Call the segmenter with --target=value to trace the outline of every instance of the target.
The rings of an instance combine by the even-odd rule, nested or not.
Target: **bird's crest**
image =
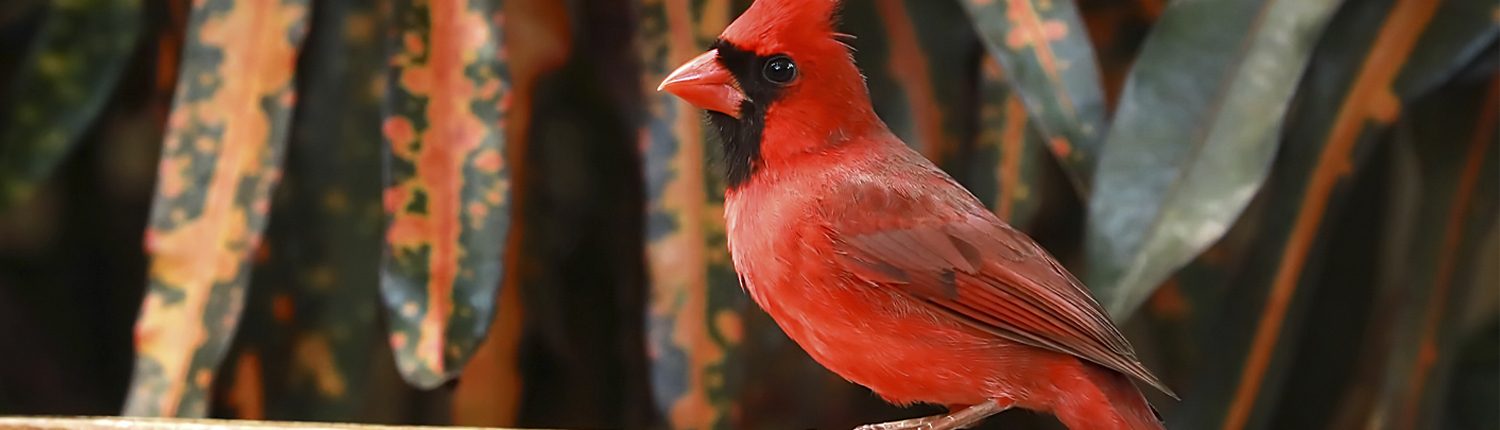
[[[722,38],[736,44],[768,52],[781,49],[781,45],[789,43],[806,43],[821,40],[833,40],[837,34],[835,30],[841,0],[758,0],[723,32]]]

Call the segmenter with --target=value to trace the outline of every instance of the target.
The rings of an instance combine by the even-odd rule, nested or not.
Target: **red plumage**
[[[823,366],[897,404],[934,403],[958,411],[978,404],[976,419],[921,422],[938,427],[967,424],[1011,406],[1053,413],[1073,429],[1158,429],[1162,426],[1131,378],[1171,392],[1135,359],[1132,349],[1082,285],[1031,239],[1000,221],[959,184],[895,137],[875,115],[862,77],[832,26],[835,0],[760,0],[724,31],[719,47],[676,71],[661,87],[707,110],[726,138],[727,164],[740,163],[741,175],[732,174],[725,207],[730,252],[745,289],[785,332]],[[782,83],[767,70],[778,57],[795,62],[795,79]]]

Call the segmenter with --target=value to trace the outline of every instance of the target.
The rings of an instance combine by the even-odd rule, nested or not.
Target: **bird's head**
[[[824,146],[837,144],[881,125],[873,111],[863,77],[854,62],[849,48],[834,29],[839,0],[757,0],[747,11],[727,27],[709,50],[676,69],[661,84],[658,90],[667,91],[708,112],[710,123],[717,128],[725,148],[726,179],[732,189],[749,178],[757,169]]]

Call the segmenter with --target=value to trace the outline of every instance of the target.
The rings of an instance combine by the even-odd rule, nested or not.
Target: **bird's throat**
[[[722,150],[721,162],[727,188],[735,189],[741,186],[753,176],[761,164],[761,150],[765,121],[765,112],[748,101],[742,104],[740,119],[725,114],[714,112],[708,113],[708,122],[717,134]]]

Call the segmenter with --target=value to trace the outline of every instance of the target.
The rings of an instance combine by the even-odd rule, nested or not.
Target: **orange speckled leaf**
[[[228,346],[243,307],[250,257],[257,247],[267,220],[270,193],[278,178],[293,100],[295,60],[305,31],[308,9],[306,0],[255,1],[243,0],[208,0],[194,3],[183,65],[159,168],[159,180],[145,247],[151,259],[149,288],[136,327],[137,360],[124,413],[133,416],[203,416],[207,413],[208,389]]]
[[[974,157],[970,157],[969,173],[962,182],[984,202],[1004,221],[1026,231],[1041,208],[1045,164],[1047,147],[1025,110],[1020,99],[1008,84],[997,62],[987,56],[980,65],[980,86],[979,133],[975,139]]]
[[[503,249],[509,225],[510,171],[505,155],[504,116],[509,107],[510,83],[502,42],[500,0],[396,0],[389,48],[392,53],[382,127],[387,152],[387,171],[384,204],[388,223],[381,285],[390,324],[390,343],[404,378],[420,388],[433,388],[456,376],[484,338],[495,312],[495,298],[501,282]]]
[[[550,261],[554,270],[570,271],[577,268],[559,268],[565,264],[543,258],[549,253],[535,251],[548,236],[535,232],[546,231],[546,223],[571,224],[566,218],[545,220],[526,217],[537,212],[527,210],[524,202],[517,200],[512,207],[514,232],[507,237],[506,271],[498,297],[497,315],[492,322],[486,339],[465,367],[452,392],[451,426],[512,427],[516,425],[528,388],[546,384],[545,377],[528,373],[522,365],[529,350],[523,347],[522,338],[528,333],[549,330],[532,324],[526,314],[526,305],[551,302],[545,297],[549,294],[577,296],[579,291],[536,277]],[[570,5],[552,0],[512,0],[505,3],[504,12],[515,25],[505,27],[507,64],[513,84],[511,109],[506,120],[511,126],[506,129],[510,157],[521,160],[539,160],[532,151],[548,152],[564,145],[565,138],[541,138],[548,126],[546,112],[538,108],[547,98],[539,84],[551,79],[573,54]],[[535,189],[526,178],[537,177],[527,172],[531,165],[517,165],[512,174],[518,189]],[[590,367],[607,357],[597,356],[592,359],[571,364],[580,367]],[[568,318],[563,324],[581,324],[577,318]],[[536,149],[532,141],[552,149]],[[535,305],[544,310],[558,305]],[[587,392],[594,387],[573,387]],[[552,173],[538,167],[546,176]],[[523,292],[529,286],[541,287]]]
[[[385,356],[377,355],[386,349],[380,317],[383,308],[374,289],[378,283],[382,219],[380,179],[381,163],[379,141],[379,83],[383,82],[383,48],[374,4],[364,0],[322,0],[316,7],[299,66],[300,99],[294,115],[282,182],[274,195],[271,218],[255,265],[244,317],[218,384],[214,415],[239,419],[354,422],[373,420],[366,412],[378,395],[380,382],[397,380]]]
[[[1091,43],[1075,2],[1071,0],[961,0],[990,53],[1001,63],[1053,153],[1062,163],[1077,189],[1086,195],[1092,184],[1093,173],[1106,122],[1107,108],[1099,70]]]
[[[881,25],[881,33],[868,32],[852,41],[856,56],[864,70],[876,80],[890,80],[894,86],[877,88],[873,97],[877,111],[903,140],[940,166],[951,171],[962,157],[963,141],[967,140],[973,125],[973,116],[965,114],[974,101],[966,92],[973,88],[974,76],[967,66],[972,55],[970,48],[978,45],[975,36],[969,32],[940,31],[952,21],[964,19],[963,10],[952,3],[926,3],[909,8],[906,0],[875,0],[872,6]]]
[[[672,428],[723,428],[733,426],[742,366],[738,352],[742,336],[738,329],[748,301],[740,289],[728,256],[723,220],[723,176],[708,164],[719,149],[716,139],[708,139],[699,113],[670,94],[655,92],[657,85],[672,69],[704,51],[730,20],[730,0],[640,0],[639,51],[643,65],[642,84],[649,117],[641,134],[647,195],[647,253],[651,295],[648,307],[647,324],[652,386],[657,408]]]

